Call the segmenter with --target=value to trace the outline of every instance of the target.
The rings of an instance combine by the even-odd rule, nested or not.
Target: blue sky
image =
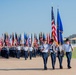
[[[55,19],[55,23],[57,19],[56,20],[57,16],[57,8],[59,8],[59,10],[61,18],[63,25],[64,32],[63,33],[63,37],[66,37],[72,34],[75,34],[76,32],[76,8],[75,10],[76,4],[76,0],[71,1],[73,0],[0,0],[0,36],[3,33],[8,32],[10,34],[13,32],[21,33],[25,32],[26,33],[36,33],[38,34],[40,32],[48,33],[49,31],[51,34],[51,6],[55,7],[54,8],[54,13]]]

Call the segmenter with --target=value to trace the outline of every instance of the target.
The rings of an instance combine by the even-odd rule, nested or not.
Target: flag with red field
[[[50,33],[46,35],[48,37],[46,38],[47,40],[48,45],[50,42]]]
[[[53,8],[52,6],[51,15],[51,19],[52,23],[51,21],[52,29],[51,37],[52,36],[51,38],[54,39],[55,42],[57,43],[58,42],[57,37],[57,26],[55,24],[55,20],[54,15]]]

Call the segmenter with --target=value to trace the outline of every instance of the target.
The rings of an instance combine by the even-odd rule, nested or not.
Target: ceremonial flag
[[[3,44],[2,39],[0,37],[0,48]]]
[[[46,35],[47,37],[47,42],[49,45],[50,39],[50,33]]]
[[[52,32],[51,36],[52,34],[52,40],[53,38],[56,43],[58,42],[57,37],[57,28],[55,24],[55,20],[54,15],[53,8],[52,6],[51,14],[51,18],[52,24],[51,22],[52,28]]]
[[[7,46],[9,46],[10,41],[10,37],[9,37],[8,33],[6,33],[6,37],[5,44]]]
[[[21,44],[21,33],[18,37],[18,45]]]
[[[14,46],[14,33],[12,33],[12,46]]]
[[[17,46],[18,44],[18,36],[16,32],[15,35],[15,40],[14,41]]]
[[[27,34],[25,32],[24,34],[24,45],[26,45],[27,38]]]
[[[42,31],[39,35],[39,41],[41,45],[43,41]]]
[[[32,39],[31,41],[31,35],[28,35],[28,45],[31,46],[32,45],[31,43]]]
[[[21,36],[21,44],[24,45],[24,33],[22,33]]]
[[[10,36],[10,46],[12,46],[12,36],[10,34],[9,38]]]
[[[31,46],[33,41],[33,36],[31,32]]]
[[[62,23],[59,12],[59,8],[57,11],[57,32],[58,42],[59,44],[63,44],[63,36],[62,35],[63,31],[63,27]]]
[[[15,33],[15,39],[19,39],[17,37],[17,33]]]
[[[4,33],[4,44],[6,40],[6,33]]]
[[[43,41],[47,40],[46,39],[46,36],[43,32]]]
[[[34,43],[35,45],[38,41],[37,36],[38,35],[34,34]]]
[[[29,45],[28,41],[28,37],[29,37],[26,33],[26,39],[25,37],[26,41],[26,45]]]

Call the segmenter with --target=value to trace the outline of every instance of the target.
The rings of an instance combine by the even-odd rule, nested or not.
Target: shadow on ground
[[[10,69],[4,68],[0,68],[0,71],[5,71],[18,70],[22,70],[22,71],[26,70],[24,71],[29,70],[41,70],[41,71],[45,69],[41,68],[8,68]],[[48,68],[47,70],[53,70],[52,68]],[[55,68],[54,70],[60,70],[59,68]],[[62,68],[65,69],[67,68]]]

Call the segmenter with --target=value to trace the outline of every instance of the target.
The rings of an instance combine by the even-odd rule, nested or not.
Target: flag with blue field
[[[57,34],[58,40],[58,44],[63,44],[63,34],[62,36],[63,31],[63,27],[61,19],[59,12],[59,9],[57,9]]]

